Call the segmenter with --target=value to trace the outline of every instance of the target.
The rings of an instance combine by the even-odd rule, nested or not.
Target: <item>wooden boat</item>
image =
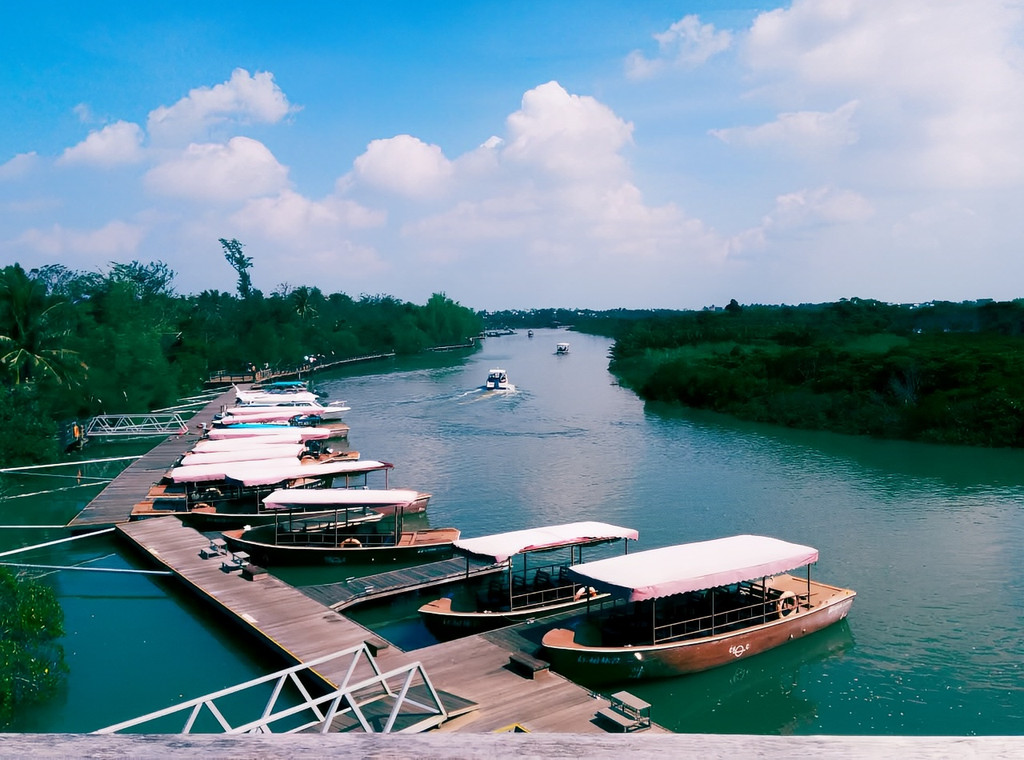
[[[487,378],[483,389],[488,390],[515,391],[515,386],[509,382],[506,370],[499,368],[494,368],[489,370]]]
[[[581,561],[584,547],[623,541],[624,548],[629,540],[637,540],[638,531],[598,522],[577,522],[455,541],[455,549],[466,556],[484,557],[496,563],[508,563],[508,569],[500,577],[490,576],[465,583],[455,594],[431,602],[419,608],[424,624],[435,637],[442,640],[493,629],[514,622],[556,613],[587,605],[589,600],[607,596],[567,578],[567,568]],[[552,562],[552,553],[567,549],[566,555]],[[516,555],[521,557],[521,568],[514,568]]]
[[[367,507],[335,510],[331,513],[312,518],[292,513],[282,514],[271,524],[222,532],[226,542],[233,551],[244,551],[256,562],[265,566],[363,563],[446,559],[453,554],[452,544],[460,536],[456,528],[445,528],[404,531],[401,510],[389,518]]]
[[[365,506],[384,515],[394,514],[399,509],[406,515],[424,512],[432,494],[409,489],[320,488],[312,489],[292,489],[277,489],[263,499],[263,507],[267,510],[330,511],[341,509]]]
[[[571,567],[567,572],[575,582],[592,586],[622,601],[577,620],[573,627],[549,630],[542,639],[544,656],[558,672],[586,684],[675,676],[702,671],[757,654],[817,631],[846,618],[856,595],[854,591],[811,581],[810,565],[818,560],[818,550],[768,537],[743,535],[646,551]],[[807,566],[806,579],[789,575],[786,571]]]

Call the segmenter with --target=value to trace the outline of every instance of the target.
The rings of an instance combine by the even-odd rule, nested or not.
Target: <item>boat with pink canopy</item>
[[[455,541],[456,550],[467,557],[467,579],[449,595],[418,608],[426,626],[436,638],[443,640],[496,628],[515,622],[573,609],[606,597],[595,589],[570,578],[567,572],[572,565],[581,563],[584,548],[621,542],[625,552],[629,541],[638,539],[638,531],[601,522],[586,521],[521,530]],[[499,576],[469,579],[469,557],[478,557],[507,565],[506,571]]]
[[[234,425],[226,427],[215,427],[208,430],[204,439],[213,441],[222,440],[276,436],[287,434],[297,435],[300,440],[325,440],[334,436],[335,432],[332,428],[321,426],[300,427],[283,424],[249,424],[247,425]]]
[[[764,536],[742,535],[639,552],[569,567],[568,576],[618,600],[574,621],[573,625],[549,630],[542,639],[543,655],[556,671],[586,684],[673,676],[697,672],[758,654],[836,623],[847,616],[856,595],[854,591],[810,580],[810,565],[818,561],[817,549]],[[806,566],[806,578],[789,575],[790,570]]]

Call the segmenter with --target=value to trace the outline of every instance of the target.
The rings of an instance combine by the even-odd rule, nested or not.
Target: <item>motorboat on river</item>
[[[500,368],[494,368],[489,371],[484,387],[485,390],[515,391],[515,386],[508,381],[507,371]]]
[[[569,352],[570,343],[566,342],[560,342],[556,344],[556,355],[567,355]]]
[[[515,622],[573,609],[609,595],[568,578],[567,571],[570,566],[582,562],[583,548],[622,541],[624,550],[629,540],[638,540],[638,531],[599,522],[578,522],[457,540],[454,545],[456,551],[467,557],[467,580],[451,595],[423,605],[419,611],[428,630],[438,639],[444,640],[501,627]],[[469,561],[470,557],[482,557],[494,563],[506,563],[505,573],[469,580]]]
[[[591,684],[682,675],[701,671],[761,653],[845,619],[857,594],[852,590],[810,581],[810,565],[818,560],[817,549],[764,536],[742,535],[645,551],[570,567],[566,572],[573,581],[611,595],[619,602],[577,619],[572,625],[549,630],[542,639],[543,655],[556,671],[582,683]],[[806,566],[806,579],[790,575],[787,571]]]

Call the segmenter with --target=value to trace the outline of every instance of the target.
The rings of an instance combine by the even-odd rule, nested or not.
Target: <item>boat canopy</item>
[[[207,439],[212,440],[221,440],[262,436],[271,436],[286,432],[297,431],[301,440],[324,440],[330,438],[334,432],[328,427],[296,427],[285,424],[244,425],[236,425],[224,427],[215,427],[207,431]]]
[[[299,428],[280,429],[280,433],[266,435],[237,437],[217,440],[207,439],[197,441],[192,449],[192,453],[207,453],[233,451],[245,449],[262,449],[269,446],[301,443],[303,439]]]
[[[184,465],[173,468],[170,472],[170,477],[174,483],[195,483],[219,481],[225,480],[229,471],[253,466],[252,462],[237,462],[232,462],[208,464]],[[265,460],[255,463],[260,470],[277,470],[283,468],[291,468],[302,467],[298,459],[294,457]]]
[[[307,448],[303,443],[287,443],[281,444],[275,443],[262,446],[230,449],[218,451],[198,452],[190,452],[185,454],[181,462],[182,466],[190,466],[202,464],[213,464],[231,462],[261,460],[291,457],[298,459]]]
[[[818,550],[765,536],[741,535],[708,541],[665,547],[572,566],[567,570],[575,580],[631,601],[640,601],[722,586],[779,574],[818,561]]]
[[[588,521],[516,531],[475,538],[457,540],[454,545],[462,552],[493,558],[495,562],[503,562],[514,555],[530,551],[536,551],[574,545],[621,539],[638,540],[638,531],[600,522]]]
[[[379,506],[384,505],[403,505],[425,498],[429,498],[429,494],[410,489],[371,489],[317,488],[315,489],[283,489],[275,490],[263,499],[264,506],[271,509],[283,509],[298,506],[319,506],[330,507],[336,505],[340,507],[355,505]]]
[[[244,487],[251,487],[275,484],[307,477],[326,477],[361,474],[392,468],[392,464],[375,460],[341,460],[330,462],[303,464],[291,459],[286,465],[283,460],[267,460],[258,462],[237,463],[230,465],[225,475],[226,480]]]

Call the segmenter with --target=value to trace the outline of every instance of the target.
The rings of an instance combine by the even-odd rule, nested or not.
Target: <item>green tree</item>
[[[68,302],[50,298],[45,281],[29,274],[17,263],[0,270],[0,363],[7,371],[14,384],[28,383],[46,375],[60,384],[74,382],[83,366],[65,344],[69,332],[62,320],[62,311]]]
[[[243,299],[248,299],[252,293],[251,281],[249,270],[252,266],[252,258],[244,255],[243,251],[244,245],[236,239],[227,240],[222,238],[219,241],[224,251],[225,258],[238,274],[238,281],[237,286],[239,297]]]
[[[52,589],[30,580],[19,580],[5,568],[0,568],[0,722],[8,723],[19,706],[41,702],[53,696],[63,682],[68,670],[63,649],[58,640],[63,634],[63,612]]]

